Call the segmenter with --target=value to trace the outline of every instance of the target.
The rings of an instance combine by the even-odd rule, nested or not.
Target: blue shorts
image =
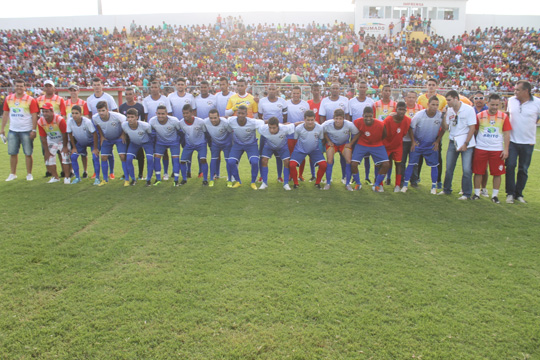
[[[372,147],[365,146],[357,144],[354,148],[352,156],[352,161],[356,162],[361,163],[362,159],[370,155],[373,159],[375,164],[378,164],[383,162],[388,161],[388,157],[387,152],[384,146]]]
[[[211,154],[211,159],[218,159],[221,151],[223,151],[225,160],[229,159],[231,149],[232,147],[232,143],[230,143],[225,145],[221,145],[217,144],[214,140],[210,146]]]
[[[246,152],[249,161],[252,157],[259,159],[259,153],[257,143],[255,143],[247,145],[241,145],[234,143],[233,143],[229,156],[230,159],[235,159],[238,163],[243,153]]]
[[[163,156],[163,155],[167,149],[169,149],[171,154],[171,157],[179,157],[180,155],[180,143],[178,143],[171,145],[165,145],[157,143],[156,142],[154,149],[154,155],[156,155]]]
[[[101,155],[104,156],[112,156],[113,154],[113,145],[116,145],[117,151],[119,155],[122,154],[126,154],[127,146],[124,142],[123,144],[121,137],[117,139],[113,140],[104,140],[101,146]]]
[[[320,162],[325,161],[323,154],[320,149],[317,148],[310,153],[305,153],[298,151],[295,149],[290,157],[291,161],[294,161],[300,164],[304,161],[305,157],[309,155],[310,156],[310,160],[313,164],[317,165]]]
[[[76,150],[78,154],[85,157],[88,155],[87,149],[89,146],[92,152],[94,148],[94,145],[92,144],[85,145],[80,143],[76,143],[75,146]]]
[[[408,165],[414,165],[418,164],[420,156],[423,156],[426,162],[429,167],[435,167],[439,165],[439,159],[438,152],[430,148],[424,149],[415,148],[415,151],[409,153],[409,161]]]
[[[183,149],[181,157],[181,161],[186,162],[191,162],[191,158],[194,151],[198,151],[198,159],[206,159],[207,155],[207,143],[205,142],[197,146],[194,146],[187,144],[186,145]]]
[[[33,140],[29,138],[31,131],[21,132],[16,132],[10,130],[7,135],[8,147],[8,155],[16,155],[19,153],[20,147],[22,144],[24,155],[28,156],[32,155],[33,151]]]
[[[144,148],[145,154],[147,156],[153,156],[154,152],[154,146],[153,142],[148,142],[146,143],[140,144],[130,143],[127,150],[127,154],[136,157],[138,152],[141,148]]]
[[[290,154],[287,143],[286,142],[285,146],[280,149],[275,150],[268,146],[266,143],[264,147],[263,147],[261,156],[267,158],[271,158],[274,154],[277,158],[278,156],[282,159],[280,160],[285,160],[290,158]]]

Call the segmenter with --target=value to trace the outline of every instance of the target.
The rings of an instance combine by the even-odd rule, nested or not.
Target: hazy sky
[[[179,1],[173,2],[169,0],[102,0],[104,15],[154,13],[219,12],[230,12],[238,2],[219,0]],[[17,1],[5,1],[0,12],[0,18],[39,17],[85,15],[97,14],[97,0],[82,1],[72,0],[53,0],[49,1],[37,0],[24,0],[22,4]],[[260,1],[242,2],[241,12],[250,11],[352,11],[354,7],[351,0],[278,0],[266,1]],[[540,2],[529,0],[514,0],[510,2],[502,0],[469,0],[467,4],[467,12],[473,14],[536,15],[540,15]]]

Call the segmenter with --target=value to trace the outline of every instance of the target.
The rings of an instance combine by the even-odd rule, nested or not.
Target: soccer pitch
[[[505,204],[504,181],[498,206],[483,198],[477,201],[457,201],[461,175],[459,160],[450,197],[429,195],[428,168],[424,165],[421,186],[406,193],[374,193],[366,186],[358,192],[347,192],[339,182],[340,166],[335,165],[333,189],[320,192],[308,181],[295,191],[284,191],[276,179],[274,159],[270,161],[269,190],[253,191],[249,186],[249,166],[244,156],[241,163],[242,187],[230,190],[221,178],[213,189],[201,186],[201,179],[191,179],[185,187],[173,188],[171,180],[147,189],[142,180],[134,187],[125,187],[117,178],[104,187],[93,187],[90,178],[77,185],[46,184],[39,140],[35,141],[34,182],[24,181],[24,156],[20,155],[17,180],[6,184],[9,162],[6,147],[0,144],[0,192],[2,225],[0,229],[0,358],[13,359],[349,359],[529,359],[540,358],[540,242],[538,218],[540,211],[540,152],[535,150],[524,195],[529,204]],[[118,179],[122,173],[118,158],[115,170]]]

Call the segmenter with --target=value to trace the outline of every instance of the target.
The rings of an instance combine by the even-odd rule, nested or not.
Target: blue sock
[[[178,181],[179,177],[181,165],[180,167],[180,161],[179,157],[173,157],[172,159],[173,169],[174,181]]]
[[[344,157],[340,154],[340,162],[342,175],[341,179],[345,178],[346,176],[346,161]]]
[[[147,160],[147,181],[150,181],[152,177],[154,169],[154,159],[153,155],[148,155],[146,156]]]
[[[161,168],[162,170],[161,163],[162,159],[159,158],[155,158],[157,159],[154,159],[154,168],[156,176],[156,180],[159,181],[161,181]]]
[[[431,174],[432,184],[433,184],[435,188],[437,184],[438,174],[438,170],[437,166],[433,166],[435,167],[431,167]]]
[[[284,180],[284,184],[288,184],[288,183],[290,179],[290,171],[289,167],[285,167],[283,168]]]
[[[182,178],[183,180],[187,180],[188,164],[190,163],[182,162],[180,164],[180,169],[182,176]]]
[[[408,184],[414,170],[414,165],[408,165],[405,171],[404,180],[404,186],[408,186]]]
[[[207,162],[203,162],[205,163],[201,163],[201,170],[203,174],[203,179],[204,181],[208,181],[208,169],[209,167]]]
[[[76,178],[79,179],[80,177],[78,160],[79,154],[77,153],[75,153],[71,155],[72,168]]]
[[[107,161],[102,161],[101,163],[101,167],[103,175],[103,180],[108,181],[108,176],[109,162]]]
[[[353,173],[353,178],[357,185],[360,185],[361,184],[360,179],[359,172],[354,174]]]
[[[327,163],[326,174],[326,182],[327,184],[331,184],[332,175],[333,167],[334,164],[332,163]]]
[[[312,178],[316,178],[315,164],[310,160],[310,166],[311,176]]]
[[[268,167],[266,167],[262,166],[260,171],[261,173],[262,181],[264,184],[268,184]]]
[[[168,158],[167,160],[163,160],[163,169],[165,174],[168,174],[169,166],[169,161],[170,161]]]
[[[129,173],[128,173],[126,161],[121,161],[122,169],[123,169],[124,177],[125,180],[129,180]]]
[[[283,169],[283,162],[281,158],[276,156],[277,174],[279,179],[280,178],[282,177]]]
[[[94,167],[94,171],[96,175],[96,179],[99,179],[100,177],[100,170],[101,164],[100,166],[100,161],[99,157],[94,154],[92,154],[93,165]]]
[[[127,168],[128,173],[128,177],[125,177],[126,180],[129,180],[130,176],[132,180],[136,180],[135,177],[133,161],[135,158],[135,156],[131,154],[127,154],[126,168]]]
[[[231,166],[228,160],[225,160],[227,175],[227,181],[232,181],[231,179],[232,173]]]
[[[346,164],[345,169],[345,177],[347,180],[347,184],[348,186],[351,176],[351,164]]]
[[[234,177],[237,182],[241,183],[238,170],[238,165],[235,159],[228,159],[227,161],[229,165],[230,171],[231,171],[230,175]]]
[[[379,173],[379,169],[376,165],[375,168],[375,177],[376,179]]]
[[[215,173],[214,175],[218,177],[220,177],[220,169],[221,161],[218,157],[218,159],[216,159],[216,164]],[[211,180],[214,180],[214,176],[213,177],[212,175]]]
[[[370,171],[370,160],[369,158],[365,158],[364,160],[365,174],[365,179],[369,179]]]
[[[110,173],[114,173],[114,163],[115,165],[114,155],[113,157],[112,155],[108,157],[108,161],[110,168]]]
[[[214,180],[214,178],[217,172],[217,167],[218,159],[211,159],[210,164],[210,176],[211,180]]]
[[[387,174],[378,174],[375,181],[375,186],[381,186],[379,185],[383,182],[386,175]]]
[[[253,157],[253,158],[250,159],[251,167],[251,183],[255,183],[257,179],[258,171],[258,158]]]

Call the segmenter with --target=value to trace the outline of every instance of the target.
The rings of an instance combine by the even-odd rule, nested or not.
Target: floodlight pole
[[[102,1],[100,0],[98,0],[98,15],[102,15]]]

